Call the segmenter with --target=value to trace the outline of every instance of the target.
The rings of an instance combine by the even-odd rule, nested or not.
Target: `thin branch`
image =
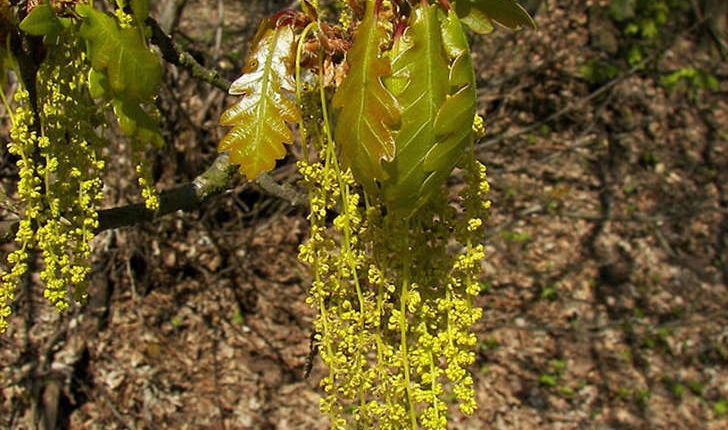
[[[120,207],[99,211],[99,227],[97,232],[120,227],[133,225],[142,222],[155,220],[160,217],[179,210],[189,212],[199,209],[207,199],[226,190],[231,177],[236,173],[237,167],[229,162],[228,153],[222,153],[206,171],[197,177],[191,182],[161,192],[159,197],[160,207],[158,211],[148,210],[143,203],[138,203]],[[279,184],[268,175],[264,173],[256,179],[256,183],[269,194],[287,201],[293,206],[304,206],[308,200],[291,187]]]
[[[293,187],[287,184],[280,184],[267,174],[263,173],[255,181],[258,186],[270,195],[274,196],[286,201],[293,206],[306,207],[308,206],[308,197],[304,194],[301,193]]]
[[[227,92],[231,84],[229,81],[219,76],[218,72],[212,69],[207,68],[198,63],[192,55],[183,49],[170,38],[163,30],[157,21],[150,17],[144,21],[150,28],[152,32],[151,39],[154,44],[159,47],[163,57],[167,62],[176,65],[189,71],[194,78],[207,82],[220,89]]]
[[[206,171],[189,183],[161,192],[159,197],[160,207],[158,211],[148,210],[143,203],[138,203],[99,211],[99,227],[97,232],[130,225],[146,221],[153,221],[159,217],[179,210],[186,211],[192,211],[198,208],[207,198],[220,192],[226,188],[230,178],[235,171],[235,166],[229,163],[227,154],[221,154]]]
[[[99,225],[96,233],[110,229],[133,225],[143,222],[154,221],[160,217],[179,210],[189,212],[199,209],[207,199],[226,190],[231,178],[238,168],[229,162],[227,153],[222,153],[205,172],[196,177],[193,181],[161,192],[159,197],[160,207],[158,211],[148,210],[142,202],[98,211]],[[255,181],[265,192],[288,202],[293,206],[304,206],[308,203],[306,197],[297,192],[293,187],[279,184],[268,175],[263,173]],[[0,243],[7,243],[13,240],[19,224],[19,220],[0,221]]]

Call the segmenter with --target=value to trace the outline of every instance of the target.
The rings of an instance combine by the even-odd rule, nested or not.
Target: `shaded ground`
[[[538,13],[539,32],[501,33],[473,41],[478,68],[481,113],[486,115],[490,135],[479,146],[479,156],[489,167],[493,205],[480,301],[487,311],[478,328],[480,341],[475,372],[480,409],[470,418],[456,417],[453,429],[728,429],[728,251],[728,69],[703,41],[699,27],[675,26],[656,60],[655,71],[632,70],[624,63],[613,81],[587,82],[580,67],[594,59],[620,58],[595,42],[605,24],[587,12],[587,1],[551,0]],[[303,303],[308,281],[305,268],[295,260],[297,246],[307,235],[302,213],[238,180],[233,190],[210,201],[200,213],[171,215],[153,223],[101,234],[95,241],[95,273],[90,284],[91,303],[60,318],[43,300],[36,278],[20,293],[11,329],[1,339],[0,428],[29,429],[33,414],[47,419],[57,410],[60,422],[77,429],[325,429],[328,425],[318,412],[322,366],[317,359],[310,379],[302,378],[309,350],[312,311]],[[215,157],[214,143],[222,134],[215,121],[227,101],[219,91],[193,81],[183,72],[169,70],[161,105],[167,124],[169,149],[153,156],[161,187],[191,180]],[[209,65],[234,79],[258,17],[280,10],[288,1],[224,2],[225,28],[217,37],[217,2],[189,1],[175,36]],[[108,180],[108,206],[137,201],[128,160],[120,157]],[[716,75],[721,89],[710,91],[685,84],[669,90],[657,78],[690,66]],[[296,181],[290,162],[273,174],[281,182]],[[7,191],[11,192],[13,167],[5,161],[0,171]]]

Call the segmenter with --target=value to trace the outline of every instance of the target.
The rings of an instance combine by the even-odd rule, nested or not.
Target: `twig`
[[[160,207],[158,211],[148,210],[142,202],[99,211],[99,226],[96,233],[110,229],[133,225],[143,222],[156,220],[160,217],[179,210],[189,212],[200,208],[205,200],[227,189],[230,179],[236,170],[236,166],[231,164],[228,159],[228,155],[225,153],[220,155],[206,171],[190,182],[160,193]],[[263,190],[270,194],[288,202],[294,206],[305,206],[307,202],[306,198],[289,186],[279,184],[268,175],[264,173],[255,181]],[[0,221],[0,243],[7,243],[13,240],[19,221]]]
[[[180,210],[189,212],[200,208],[203,202],[212,196],[220,193],[226,189],[230,179],[237,169],[235,165],[230,164],[227,153],[222,153],[206,171],[197,177],[193,181],[160,193],[160,206],[158,211],[149,210],[141,203],[99,211],[99,227],[96,233],[109,229],[131,225],[146,221],[153,221],[159,217]],[[294,206],[300,206],[306,204],[306,199],[290,187],[278,184],[266,173],[260,175],[256,182],[261,188],[270,194],[287,201]]]
[[[189,211],[197,209],[204,200],[225,188],[236,167],[229,163],[227,154],[221,154],[206,171],[191,182],[162,192],[159,197],[160,203],[159,210],[155,211],[150,210],[140,203],[99,211],[99,227],[97,232],[105,230],[138,223],[144,221],[152,221],[159,217],[178,210]]]
[[[286,184],[280,184],[274,180],[267,174],[261,174],[256,180],[256,184],[269,194],[276,196],[286,201],[293,206],[307,207],[308,203],[307,196],[300,193],[291,186]]]
[[[150,17],[144,21],[150,28],[152,32],[151,39],[154,44],[158,46],[164,59],[168,62],[188,70],[191,74],[195,78],[209,83],[222,90],[227,92],[231,83],[225,79],[219,76],[218,72],[212,69],[209,69],[199,64],[192,55],[176,44],[162,29],[157,21]]]

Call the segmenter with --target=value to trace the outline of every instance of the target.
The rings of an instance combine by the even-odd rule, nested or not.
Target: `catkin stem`
[[[409,241],[405,239],[404,248],[403,252],[405,253],[402,278],[402,288],[400,296],[400,313],[399,317],[400,339],[400,348],[402,364],[402,369],[404,373],[405,387],[407,395],[408,407],[412,430],[418,429],[415,406],[410,378],[410,370],[408,353],[407,336],[408,327],[407,318],[407,306],[410,282],[410,274],[411,256],[409,252]],[[405,227],[403,231],[409,231]]]

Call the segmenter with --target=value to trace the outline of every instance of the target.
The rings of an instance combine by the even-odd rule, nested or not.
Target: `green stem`
[[[303,46],[306,36],[317,27],[317,23],[310,23],[303,31],[299,39],[296,52],[295,72],[296,94],[296,101],[299,107],[302,107],[301,66],[300,67]],[[322,337],[320,343],[325,349],[329,357],[334,357],[335,354],[332,348],[332,342],[326,338],[330,336],[329,317],[325,297],[319,293],[317,304],[320,315],[319,319],[323,327],[323,333],[319,333]],[[308,135],[302,115],[302,119],[299,123],[299,131],[302,143],[303,159],[306,164],[309,160]],[[319,257],[318,252],[314,251],[314,260],[312,263],[312,269],[314,281],[317,285],[322,283]],[[335,393],[336,377],[337,370],[336,366],[329,364],[329,377]],[[311,226],[313,227],[322,223],[325,217],[321,217],[317,214],[312,213],[310,220]],[[313,207],[313,199],[312,186],[310,183],[307,188],[309,207]],[[333,424],[339,417],[334,407],[329,412],[329,419]]]
[[[358,275],[356,258],[352,252],[352,234],[350,221],[351,215],[348,202],[350,194],[349,184],[344,181],[340,166],[335,154],[335,143],[332,137],[324,85],[319,85],[323,119],[327,142],[327,164],[330,164],[336,172],[340,194],[341,214],[346,221],[342,227],[343,238],[341,248],[342,257],[348,265],[355,288],[359,305],[359,313],[358,317],[359,333],[358,345],[355,359],[355,363],[361,363],[360,358],[367,343],[365,335],[365,309],[366,305]],[[360,406],[365,404],[366,401],[364,393],[361,389],[359,392],[359,400]],[[320,78],[320,82],[323,82],[323,65],[319,68]]]
[[[410,275],[411,255],[409,251],[409,241],[405,238],[404,249],[405,256],[404,258],[402,286],[400,297],[400,313],[399,317],[400,335],[400,349],[405,382],[405,387],[407,395],[408,407],[411,424],[411,430],[418,429],[415,406],[410,378],[410,371],[407,342],[407,332],[408,328],[407,319],[407,308],[410,280]],[[404,231],[409,230],[404,227]]]
[[[296,51],[295,70],[296,98],[297,105],[303,110],[303,103],[301,81],[301,64],[302,52],[306,37],[314,28],[318,29],[318,25],[316,22],[312,22],[305,27],[300,36]],[[307,133],[304,121],[305,112],[304,111],[299,124],[299,131],[302,144],[303,158],[307,163],[309,159]]]
[[[439,399],[436,393],[437,383],[437,378],[434,377],[436,368],[435,363],[435,357],[433,357],[431,352],[430,357],[430,370],[432,377],[431,385],[432,401],[431,400],[432,407],[435,413],[435,422],[439,422],[440,412],[438,405]]]

